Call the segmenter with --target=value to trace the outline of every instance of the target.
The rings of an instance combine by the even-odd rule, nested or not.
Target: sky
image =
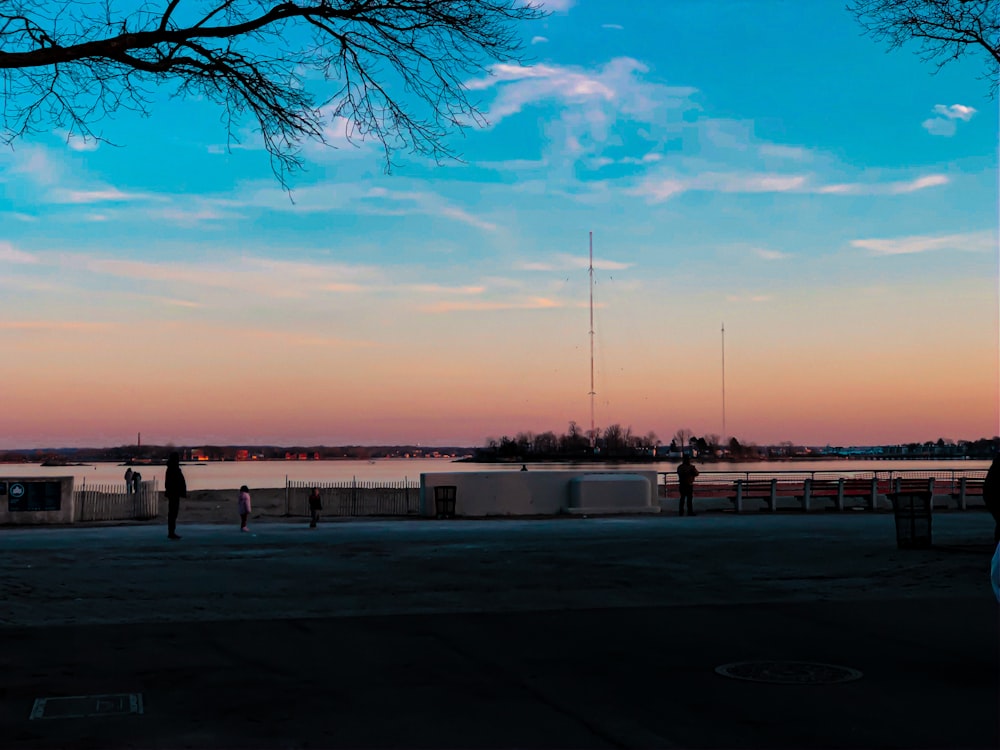
[[[994,436],[998,428],[998,112],[977,57],[936,69],[912,48],[890,51],[864,35],[842,0],[635,0],[548,0],[549,17],[520,27],[525,57],[465,81],[487,123],[447,138],[460,159],[440,163],[404,152],[388,175],[379,143],[344,141],[344,121],[329,121],[330,146],[304,145],[304,168],[283,191],[250,121],[229,144],[219,108],[196,98],[155,97],[149,118],[122,111],[96,124],[104,143],[51,127],[0,148],[0,448],[127,445],[141,433],[145,444],[405,444],[475,446],[523,431],[564,433],[570,421],[599,429],[616,423],[667,442],[680,429],[761,444],[863,445]],[[593,236],[593,287],[588,269],[589,233]]]

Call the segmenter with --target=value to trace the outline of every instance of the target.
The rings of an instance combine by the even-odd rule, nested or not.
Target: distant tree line
[[[939,439],[931,441],[879,446],[805,446],[788,441],[762,446],[732,437],[725,441],[717,434],[696,435],[688,428],[678,429],[667,446],[651,431],[643,435],[634,434],[631,428],[616,424],[592,432],[583,429],[575,422],[570,422],[564,434],[523,432],[486,441],[485,447],[396,445],[390,446],[292,446],[202,445],[196,446],[154,445],[130,445],[102,448],[57,448],[0,450],[0,463],[60,461],[68,463],[150,461],[156,463],[165,461],[169,453],[176,450],[188,461],[198,454],[213,461],[233,461],[239,458],[270,460],[305,457],[309,460],[329,460],[342,459],[365,460],[384,458],[447,456],[460,457],[472,455],[479,461],[519,461],[611,459],[640,459],[686,454],[702,459],[750,460],[832,456],[853,457],[876,456],[886,458],[955,458],[988,459],[1000,452],[1000,436],[970,440]]]
[[[489,438],[484,447],[476,451],[475,460],[492,461],[579,460],[599,458],[608,459],[639,459],[667,455],[679,456],[685,454],[703,459],[751,460],[802,457],[839,456],[872,456],[916,458],[990,458],[1000,450],[1000,436],[969,441],[940,438],[936,441],[895,445],[857,447],[807,446],[788,441],[762,446],[733,437],[726,440],[714,432],[697,437],[690,428],[677,429],[667,447],[652,430],[644,435],[633,434],[632,427],[616,424],[591,431],[582,429],[575,421],[570,421],[566,432],[558,435],[551,431],[536,433],[528,431],[518,432],[512,437]]]
[[[305,456],[309,460],[353,459],[358,460],[409,456],[414,457],[441,455],[461,456],[473,454],[473,448],[456,446],[439,446],[431,447],[412,445],[378,446],[284,446],[212,445],[180,446],[168,445],[131,445],[101,448],[56,448],[0,450],[0,462],[15,463],[35,463],[49,461],[63,461],[68,463],[149,461],[154,463],[165,462],[171,452],[178,451],[186,462],[199,454],[212,461],[234,461],[243,456],[260,460],[283,460],[287,457]]]

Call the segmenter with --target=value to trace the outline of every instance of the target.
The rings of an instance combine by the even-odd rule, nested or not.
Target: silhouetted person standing
[[[690,463],[690,456],[684,455],[681,463],[677,469],[680,496],[679,505],[679,515],[684,516],[685,501],[687,508],[687,514],[691,516],[695,515],[693,508],[693,495],[695,478],[700,473],[697,468]]]
[[[317,528],[317,524],[320,518],[320,512],[322,509],[321,494],[319,488],[315,487],[314,486],[308,499],[311,517],[310,528]]]
[[[1000,452],[994,458],[984,481],[983,490],[983,498],[987,508],[995,520],[994,539],[995,544],[1000,543]]]
[[[249,529],[247,523],[250,514],[252,510],[250,493],[247,485],[243,485],[240,489],[238,497],[238,510],[241,521],[240,531],[248,533]]]
[[[168,458],[164,487],[165,492],[168,502],[168,538],[174,540],[182,538],[176,534],[176,522],[179,509],[179,502],[181,497],[186,497],[186,482],[179,464],[180,458],[178,452],[171,452]]]
[[[124,478],[126,486],[126,494],[131,494],[133,490],[133,485],[132,481],[133,473],[133,469],[129,466],[124,473]]]

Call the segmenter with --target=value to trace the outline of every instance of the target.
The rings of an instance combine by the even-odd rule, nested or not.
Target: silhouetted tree
[[[853,0],[847,6],[849,11],[855,15],[867,34],[877,41],[888,43],[890,48],[899,48],[911,41],[919,46],[921,59],[928,62],[934,61],[937,69],[968,54],[982,53],[985,58],[985,77],[990,83],[990,92],[996,94],[1000,67],[1000,15],[996,0]]]
[[[688,447],[692,436],[694,432],[689,428],[681,428],[676,431],[674,437],[678,445],[682,447]]]
[[[556,453],[558,449],[558,439],[554,432],[550,431],[546,431],[536,436],[534,443],[534,449],[536,453],[544,455],[550,455]]]
[[[625,446],[625,433],[620,424],[615,423],[606,428],[603,433],[603,439],[604,445],[607,451],[612,453],[621,451]]]
[[[732,456],[738,458],[742,457],[744,453],[743,447],[740,443],[736,437],[731,437],[729,443],[729,451]]]
[[[464,85],[468,76],[486,71],[488,63],[518,60],[522,47],[517,23],[544,17],[544,11],[520,0],[203,0],[199,2],[103,0],[0,0],[0,79],[3,85],[2,138],[7,142],[27,132],[65,126],[78,135],[102,139],[94,124],[122,108],[149,113],[152,90],[166,88],[172,95],[203,97],[220,105],[231,141],[235,141],[235,125],[247,115],[255,119],[279,180],[299,165],[298,146],[304,140],[324,141],[324,117],[344,118],[347,137],[373,137],[383,145],[387,169],[398,148],[440,158],[454,156],[442,140],[449,131],[485,122]]]

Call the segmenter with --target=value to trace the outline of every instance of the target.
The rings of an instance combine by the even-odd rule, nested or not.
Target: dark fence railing
[[[328,516],[405,516],[419,513],[420,493],[420,483],[406,479],[396,482],[360,481],[355,480],[334,482],[310,482],[286,480],[286,515],[309,515],[308,498],[313,488],[319,488],[323,508],[322,514]]]
[[[696,481],[696,494],[711,496],[717,492],[720,496],[731,491],[736,481],[776,480],[779,486],[801,485],[807,479],[817,480],[854,479],[876,479],[878,491],[882,494],[892,491],[896,479],[934,479],[934,495],[949,495],[958,492],[963,478],[967,480],[982,480],[986,475],[986,470],[945,469],[941,470],[892,470],[835,471],[831,470],[799,471],[701,471]],[[659,496],[677,497],[677,474],[673,472],[659,472]]]

